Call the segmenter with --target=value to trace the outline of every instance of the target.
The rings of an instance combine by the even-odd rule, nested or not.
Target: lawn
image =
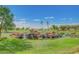
[[[69,53],[67,54],[71,53],[69,54],[74,53],[79,53],[79,38],[62,38],[58,39],[51,39],[37,40],[25,40],[32,43],[30,44],[34,47],[32,48],[31,49],[17,52],[15,53],[20,54],[65,54]]]
[[[32,38],[30,41],[29,39],[24,39],[24,41],[26,41],[26,42],[30,42],[30,45],[32,45],[32,48],[29,49],[23,49],[22,51],[16,51],[15,53],[17,54],[67,54],[68,53],[68,54],[72,54],[72,53],[79,53],[79,38],[69,38],[69,37],[67,37],[66,38],[64,37],[64,38],[55,38],[55,39],[41,39],[41,40],[33,40]],[[9,40],[14,39],[9,36],[9,34],[6,33],[5,35],[3,33],[2,36],[4,36],[4,37],[8,37]],[[17,40],[20,40],[20,41],[23,40],[23,39],[17,39]],[[0,53],[4,53],[0,51]],[[15,40],[16,38],[14,38]],[[16,43],[18,43],[17,41]],[[5,51],[4,51],[5,54]],[[5,39],[6,40],[6,39]],[[4,42],[4,41],[3,42]],[[6,42],[6,41],[5,41]],[[23,43],[22,43],[23,44]],[[8,45],[9,45],[9,44]],[[6,46],[6,45],[5,45]],[[16,45],[15,46],[16,46]],[[20,47],[20,46],[19,46]],[[4,49],[5,49],[5,48]]]

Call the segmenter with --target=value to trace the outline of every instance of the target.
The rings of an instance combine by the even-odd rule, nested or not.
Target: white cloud
[[[48,18],[53,19],[55,18],[52,16]]]
[[[22,18],[24,19],[18,19],[14,20],[14,23],[18,29],[19,28],[25,27],[26,29],[26,27],[35,28],[43,28],[41,27],[46,28],[47,28],[47,25],[45,24],[43,24],[43,26],[38,22],[39,23],[35,22],[37,23],[33,23],[25,21],[27,19]],[[33,21],[41,21],[41,19],[33,19]],[[52,17],[51,16],[51,18],[52,18]]]
[[[72,18],[62,18],[62,20],[72,20]]]
[[[40,19],[33,19],[33,21],[40,21]]]
[[[54,19],[56,17],[50,16],[48,16],[43,18],[47,19]]]
[[[66,20],[68,18],[62,18],[62,20]]]
[[[72,18],[69,18],[69,20],[72,20]]]
[[[26,23],[26,19],[24,18],[22,19],[15,19],[14,21],[14,25],[15,23],[16,27],[22,28],[23,27],[28,27],[28,25]]]
[[[38,29],[43,28],[47,28],[47,25],[45,23],[42,27],[39,23],[39,25],[37,24],[33,24],[29,27],[31,28],[35,28]]]
[[[16,19],[13,21],[26,21],[28,19]]]
[[[14,21],[14,24],[17,25],[15,26],[20,28],[25,27],[25,22],[19,21]]]

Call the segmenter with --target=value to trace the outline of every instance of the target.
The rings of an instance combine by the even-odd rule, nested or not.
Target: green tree
[[[2,30],[6,31],[10,28],[12,28],[14,24],[13,21],[13,15],[10,10],[10,9],[4,6],[0,6],[0,18],[1,16],[0,23],[0,37],[1,39]]]
[[[58,26],[54,25],[52,25],[52,29],[57,30],[59,29]]]
[[[65,31],[67,29],[65,25],[61,25],[59,28],[61,29],[59,30]]]

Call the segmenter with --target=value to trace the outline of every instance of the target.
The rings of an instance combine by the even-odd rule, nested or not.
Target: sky
[[[79,24],[79,6],[77,5],[10,5],[6,7],[10,8],[11,12],[14,14],[14,22],[16,25],[16,27],[23,27],[38,28],[43,28],[41,27],[46,28],[47,28],[46,22],[48,21],[50,26],[53,25],[66,25],[70,24],[68,25],[75,24]],[[41,25],[41,21],[43,21],[43,25]]]

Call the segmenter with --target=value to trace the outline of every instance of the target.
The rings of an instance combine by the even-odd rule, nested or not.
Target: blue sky
[[[24,27],[39,28],[44,27],[44,28],[48,27],[46,25],[46,21],[49,21],[50,25],[54,24],[58,25],[65,24],[79,24],[79,6],[75,5],[69,5],[71,6],[67,5],[9,5],[11,6],[7,6],[12,10],[10,11],[14,14],[15,18],[14,19],[14,23],[15,23],[17,27]],[[41,20],[45,23],[44,24],[43,26],[40,24]]]

